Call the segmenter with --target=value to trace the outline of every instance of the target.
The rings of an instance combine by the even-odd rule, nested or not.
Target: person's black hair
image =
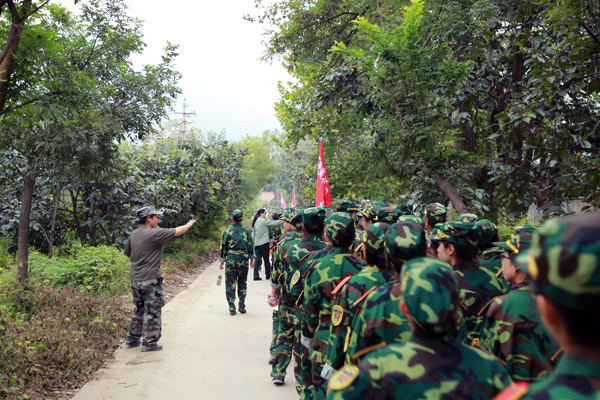
[[[259,216],[267,210],[260,208],[262,209],[258,209],[258,210],[254,216],[251,227],[254,228],[255,223]]]
[[[323,232],[325,226],[325,222],[324,220],[322,221],[318,221],[315,223],[311,225],[307,225],[303,224],[304,230],[306,233],[311,234],[319,234]]]
[[[397,274],[400,275],[401,273],[402,267],[404,263],[403,261],[392,261],[390,262]]]
[[[597,334],[600,330],[600,311],[595,311],[576,309],[562,305],[550,300],[556,308],[559,315],[570,337],[579,345],[595,346],[600,345],[600,335]],[[531,285],[533,293],[540,293],[536,282],[532,280]]]
[[[366,263],[370,266],[375,266],[380,270],[384,270],[388,269],[389,265],[389,263],[383,258],[378,257],[375,253],[371,252],[367,247],[365,254],[365,259]]]
[[[435,226],[435,224],[440,223],[445,223],[447,219],[447,217],[441,217],[437,218],[433,216],[426,216],[424,217],[428,219],[428,225],[431,225],[431,227]]]
[[[443,242],[445,247],[447,248],[449,244],[452,244],[456,252],[456,256],[458,259],[458,261],[468,262],[469,261],[474,261],[474,260],[478,253],[478,249],[476,246],[462,245],[453,244],[446,241],[439,241]]]
[[[155,216],[155,214],[154,214],[139,218],[138,223],[140,225],[145,225],[147,223],[147,219]]]

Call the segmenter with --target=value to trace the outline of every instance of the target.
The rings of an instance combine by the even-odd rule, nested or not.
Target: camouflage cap
[[[159,215],[159,216],[163,214],[162,212],[156,210],[154,207],[150,206],[146,206],[146,207],[141,208],[136,211],[136,215],[139,219],[140,218],[146,217],[152,215]]]
[[[426,253],[427,243],[425,233],[423,226],[409,222],[399,222],[394,224],[387,230],[385,240],[385,251],[390,261],[397,264],[418,257],[424,257]]]
[[[273,212],[271,215],[271,219],[276,220],[280,219],[282,217],[282,213],[280,212]]]
[[[479,244],[485,244],[490,243],[498,239],[498,228],[494,223],[487,219],[482,219],[484,220],[477,221],[476,224],[480,229],[480,237]]]
[[[310,208],[306,208],[302,214],[302,222],[307,226],[316,225],[316,224],[324,222],[326,218],[326,211],[315,207]]]
[[[405,204],[399,204],[396,208],[396,209],[400,210],[400,214],[403,215],[413,215],[413,205]]]
[[[457,324],[455,313],[458,305],[460,289],[450,265],[438,259],[423,257],[410,260],[404,266],[401,277],[401,288],[405,302],[413,322],[422,330],[429,333],[442,334],[450,332]]]
[[[597,311],[600,298],[600,213],[585,213],[583,214],[549,220],[539,227],[533,236],[531,248],[517,257],[517,263],[521,269],[535,281],[539,293],[545,295],[554,302],[569,308],[586,311]]]
[[[494,245],[502,248],[516,255],[521,254],[526,251],[531,247],[533,235],[524,233],[526,234],[516,235],[512,237],[512,238],[505,242],[494,242]]]
[[[289,223],[291,218],[295,215],[293,214],[288,211],[284,211],[282,214],[282,218],[285,222]]]
[[[400,215],[396,213],[396,209],[392,207],[387,207],[382,209],[378,209],[377,213],[378,215],[377,221],[380,222],[385,222],[389,224],[393,224],[393,223],[397,222]]]
[[[366,235],[364,235],[364,239],[365,246],[370,253],[376,254],[378,258],[385,258],[385,241],[386,233],[389,229],[390,225],[386,223],[375,223],[370,225],[366,232]]]
[[[238,222],[242,220],[243,218],[243,212],[240,210],[237,209],[232,212],[232,217],[234,221]]]
[[[380,207],[368,206],[364,208],[362,212],[362,216],[367,219],[374,221],[377,221],[378,218],[380,213]]]
[[[430,217],[436,220],[436,221],[445,220],[446,218],[447,212],[447,208],[443,205],[439,203],[430,203],[425,207],[424,214],[426,217]]]
[[[438,241],[445,241],[454,245],[458,245],[477,246],[480,235],[480,229],[476,224],[469,222],[455,222],[446,223],[438,227],[436,232],[428,236],[428,239]]]
[[[341,200],[335,203],[335,210],[340,211],[347,212],[351,212],[358,211],[358,209],[354,203],[348,200]]]
[[[371,206],[374,206],[384,208],[388,206],[388,204],[383,201],[376,201],[372,203]]]
[[[514,235],[518,235],[524,233],[534,234],[537,229],[537,228],[531,225],[527,224],[523,224],[523,225],[516,226],[514,230]]]
[[[406,222],[415,223],[425,228],[425,223],[423,219],[414,215],[401,215],[398,220],[400,222]]]
[[[478,216],[474,214],[468,213],[464,213],[466,214],[461,214],[457,217],[456,221],[459,222],[469,222],[476,223],[478,220]]]
[[[293,215],[288,222],[292,225],[297,228],[301,228],[302,227],[303,215],[303,209],[298,209]]]
[[[338,247],[350,244],[355,239],[355,230],[354,221],[349,213],[341,212],[337,212],[327,216],[325,227],[325,232],[326,236],[333,245],[334,247]]]

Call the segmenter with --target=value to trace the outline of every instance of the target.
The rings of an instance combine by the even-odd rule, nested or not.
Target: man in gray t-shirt
[[[129,237],[125,247],[124,254],[130,258],[130,272],[131,286],[135,308],[132,316],[131,327],[125,342],[125,347],[135,347],[142,344],[142,352],[162,350],[162,346],[157,343],[161,336],[162,321],[161,316],[161,310],[165,303],[162,289],[161,260],[164,248],[164,244],[187,231],[196,221],[192,220],[180,227],[168,229],[158,227],[158,217],[160,213],[153,207],[143,207],[136,212],[139,221],[139,228],[133,231]],[[139,342],[143,335],[143,343]]]

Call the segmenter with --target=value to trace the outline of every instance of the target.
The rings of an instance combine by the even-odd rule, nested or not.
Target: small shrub
[[[0,339],[2,343],[0,347],[0,398],[25,398],[47,393],[49,389],[65,388],[67,384],[74,385],[81,384],[111,356],[118,345],[118,339],[126,334],[128,317],[118,301],[92,296],[86,293],[71,291],[65,288],[59,290],[39,281],[34,274],[24,285],[15,281],[0,283]]]
[[[43,281],[54,286],[70,286],[86,292],[110,295],[118,295],[128,291],[129,269],[129,259],[118,249],[110,246],[84,247],[78,244],[73,244],[68,256],[50,258],[38,252],[31,252],[30,257],[30,264],[31,270],[39,273]]]

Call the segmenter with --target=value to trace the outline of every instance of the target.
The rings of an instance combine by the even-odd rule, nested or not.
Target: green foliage
[[[7,266],[9,260],[11,256],[9,252],[9,248],[11,243],[10,237],[6,233],[0,232],[0,275]]]
[[[24,285],[14,281],[0,283],[0,339],[3,344],[0,348],[0,398],[38,398],[50,389],[64,388],[65,381],[75,385],[83,383],[112,356],[119,343],[119,339],[127,332],[128,316],[122,309],[119,301],[91,296],[86,293],[70,291],[66,288],[59,290],[40,282],[35,275]]]
[[[109,246],[83,247],[78,243],[73,243],[68,256],[51,258],[34,251],[30,256],[30,267],[32,271],[38,273],[40,278],[44,283],[59,287],[67,287],[84,292],[113,296],[121,295],[127,292],[129,279],[129,260],[119,249]]]

